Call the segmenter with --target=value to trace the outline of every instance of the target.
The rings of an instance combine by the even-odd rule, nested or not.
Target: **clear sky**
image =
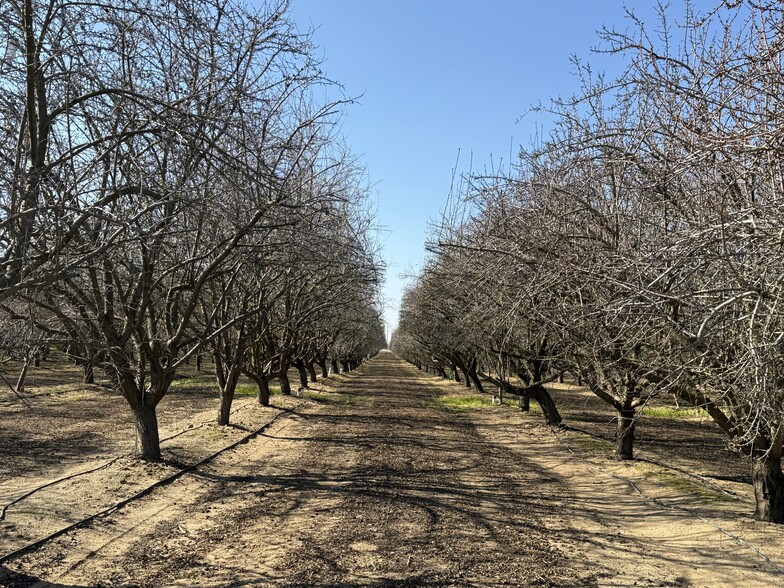
[[[510,152],[530,143],[542,118],[532,115],[521,117],[532,104],[577,91],[569,56],[576,53],[609,72],[614,65],[605,57],[589,55],[598,42],[596,31],[605,25],[623,30],[630,26],[624,15],[624,4],[653,26],[656,22],[651,2],[638,0],[317,0],[292,0],[292,15],[301,31],[315,29],[313,38],[324,60],[323,72],[345,86],[346,96],[363,96],[347,110],[344,131],[349,147],[363,159],[373,188],[387,266],[385,319],[389,329],[394,328],[406,273],[415,273],[424,258],[428,223],[437,219],[450,191],[454,169],[480,171],[502,161],[508,164]]]

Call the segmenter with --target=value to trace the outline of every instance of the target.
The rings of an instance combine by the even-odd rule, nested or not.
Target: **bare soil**
[[[1,409],[4,452],[6,434],[19,435],[1,477],[4,501],[32,484],[118,458],[107,467],[52,486],[11,507],[0,525],[0,555],[100,509],[239,439],[249,439],[151,493],[0,566],[0,585],[17,587],[324,586],[783,586],[782,528],[752,521],[743,482],[725,482],[736,475],[719,464],[700,465],[705,481],[647,462],[617,463],[605,441],[574,431],[551,432],[537,415],[523,414],[508,406],[450,410],[436,399],[466,394],[462,386],[425,375],[385,352],[356,372],[327,379],[328,385],[304,399],[272,397],[278,408],[261,409],[251,398],[241,398],[234,417],[240,428],[222,428],[211,424],[217,407],[214,396],[183,398],[183,411],[173,423],[165,413],[179,406],[176,393],[161,406],[163,436],[179,434],[164,444],[164,463],[144,464],[127,457],[129,427],[111,442],[126,416],[105,410],[111,399],[69,400],[55,394],[34,409],[52,419],[53,427],[39,420],[39,453],[47,453],[53,437],[60,457],[36,456],[24,448],[25,435],[36,432],[31,414],[27,433],[19,433],[7,417],[24,413],[10,401]],[[642,442],[661,434],[662,442],[643,449],[656,458],[673,458],[684,468],[701,463],[699,453],[718,441],[711,430],[685,425],[668,452],[665,426],[654,422]],[[558,393],[571,421],[581,400],[578,391],[565,389]],[[607,433],[608,415],[592,404],[595,414],[578,423],[585,429],[593,419],[598,433]],[[84,403],[96,403],[96,420],[87,428]],[[64,413],[74,417],[73,429],[57,426]],[[724,482],[736,485],[739,492],[722,493]],[[250,434],[275,417],[274,422],[256,437]]]

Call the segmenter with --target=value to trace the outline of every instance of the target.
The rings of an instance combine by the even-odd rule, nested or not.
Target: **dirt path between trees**
[[[580,450],[566,432],[556,436],[531,417],[509,410],[454,411],[438,406],[437,397],[463,394],[458,386],[429,377],[385,352],[355,373],[344,377],[335,391],[280,418],[261,435],[145,497],[0,568],[0,584],[17,587],[308,586],[318,587],[359,586],[784,586],[781,528],[750,521],[748,502],[728,500],[675,482],[648,464],[622,465]]]

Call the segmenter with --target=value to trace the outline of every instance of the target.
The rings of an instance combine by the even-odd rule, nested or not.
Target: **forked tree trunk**
[[[753,481],[756,505],[754,515],[755,520],[784,524],[784,475],[781,468],[781,458],[768,454],[753,458]]]
[[[471,388],[472,386],[471,379],[469,375],[469,371],[467,369],[463,369],[465,384],[466,388]]]
[[[454,381],[459,383],[461,380],[458,370],[457,366],[453,364],[452,363],[452,367],[451,367],[453,375]]]
[[[229,369],[225,379],[221,388],[219,412],[217,422],[219,425],[226,426],[230,424],[231,407],[234,399],[240,374],[240,370],[234,365]],[[216,369],[223,369],[216,360]]]
[[[313,362],[307,362],[306,365],[306,370],[307,368],[309,378],[311,383],[316,383],[317,381],[317,374]]]
[[[262,406],[270,406],[270,395],[269,380],[263,376],[256,381],[258,389],[257,394],[257,399],[258,403]]]
[[[618,412],[618,421],[616,435],[616,459],[621,460],[629,460],[633,459],[634,436],[635,430],[635,409],[625,409]]]
[[[136,436],[136,455],[144,460],[153,461],[160,460],[161,456],[156,409],[155,405],[151,407],[142,404],[132,409]]]

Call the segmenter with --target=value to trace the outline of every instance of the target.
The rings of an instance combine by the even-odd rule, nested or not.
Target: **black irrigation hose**
[[[193,464],[189,465],[167,477],[154,483],[143,490],[105,509],[87,517],[34,542],[15,550],[0,557],[0,565],[4,564],[13,559],[37,549],[48,542],[61,536],[71,531],[88,525],[95,520],[108,514],[119,510],[131,503],[150,494],[158,488],[163,487],[175,481],[184,475],[198,468],[221,454],[249,441],[260,434],[275,422],[280,417],[294,412],[304,403],[302,402],[290,409],[283,409],[269,421],[254,431],[236,441]]]
[[[134,453],[127,453],[115,457],[103,464],[99,466],[56,479],[30,490],[7,503],[0,508],[0,522],[6,519],[8,508],[26,499],[39,491],[58,484],[62,482],[70,480],[80,476],[96,472],[109,466],[122,458],[131,456]],[[180,436],[194,430],[206,426],[213,421],[208,421],[189,428],[184,429],[167,437],[161,438],[159,442],[162,443]],[[234,414],[248,405],[233,409],[230,414]]]
[[[0,522],[6,518],[8,508],[18,503],[41,490],[56,485],[60,483],[80,476],[98,471],[107,467],[126,455],[115,457],[101,465],[63,477],[54,480],[30,490],[7,503],[0,509]]]

